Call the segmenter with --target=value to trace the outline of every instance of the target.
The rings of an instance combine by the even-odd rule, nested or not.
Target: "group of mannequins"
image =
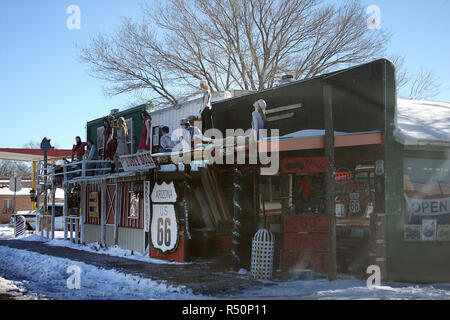
[[[110,160],[112,164],[111,172],[117,172],[119,167],[119,156],[128,154],[127,138],[129,133],[125,119],[121,117],[116,120],[113,115],[103,118],[103,152],[99,157],[104,160]],[[213,117],[213,113],[211,103],[211,89],[206,80],[200,82],[201,89],[204,90],[202,105],[197,116],[190,116],[182,127],[185,129],[185,137],[181,138],[188,141],[189,147],[192,149],[199,147],[203,141],[197,141],[196,137],[200,137],[209,129],[214,128]],[[267,106],[265,100],[259,99],[253,103],[254,109],[251,122],[252,132],[251,138],[257,141],[261,139],[261,130],[264,129],[264,123],[266,120],[265,112]],[[140,115],[142,122],[142,131],[139,142],[138,148],[138,152],[148,152],[152,150],[152,129],[151,116],[147,111],[143,110]],[[82,142],[80,137],[76,137],[76,143],[73,147],[72,152],[72,162],[76,156],[77,161],[83,160],[86,152],[84,148],[88,147],[86,160],[95,160],[99,158],[95,145],[91,140],[87,142]],[[176,142],[171,140],[168,127],[164,127],[161,141],[163,145],[161,151],[171,151]],[[194,125],[195,121],[201,121],[202,126],[201,130]]]

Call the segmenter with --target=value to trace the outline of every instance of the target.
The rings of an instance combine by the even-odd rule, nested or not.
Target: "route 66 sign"
[[[360,194],[358,193],[350,193],[350,197],[349,208],[350,212],[355,213],[361,212],[360,211]]]
[[[174,204],[153,204],[153,215],[151,225],[151,236],[152,244],[155,249],[159,249],[163,253],[175,250],[178,244],[178,224],[175,213]]]
[[[384,174],[384,161],[382,160],[379,160],[375,161],[375,174],[379,176],[380,176]]]

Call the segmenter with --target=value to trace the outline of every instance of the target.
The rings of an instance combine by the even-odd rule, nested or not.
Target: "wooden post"
[[[335,142],[332,106],[332,86],[326,85],[323,89],[325,124],[325,154],[328,159],[328,168],[326,174],[326,211],[330,218],[329,239],[329,269],[328,278],[331,282],[337,279],[336,252],[336,227],[335,204],[335,169],[334,146]]]
[[[284,221],[286,213],[288,213],[289,205],[289,199],[290,189],[289,191],[290,183],[290,176],[285,173],[281,173],[280,178],[280,184],[281,182],[280,189],[282,198],[280,202],[281,202],[281,221],[280,230],[282,235],[280,241],[280,246],[281,250],[280,251],[279,264],[282,271],[282,278],[287,279],[288,274],[288,270],[284,268],[283,258],[283,254],[285,249],[284,236]]]

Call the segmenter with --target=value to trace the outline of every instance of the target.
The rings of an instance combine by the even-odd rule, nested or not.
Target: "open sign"
[[[348,169],[342,168],[335,171],[335,181],[338,183],[345,183],[351,180],[351,171]]]

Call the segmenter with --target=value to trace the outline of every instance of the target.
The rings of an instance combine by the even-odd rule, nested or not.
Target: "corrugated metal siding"
[[[105,242],[106,246],[114,246],[114,226],[107,226],[109,225],[105,226]]]
[[[143,254],[145,250],[144,245],[144,233],[143,229],[123,228],[119,227],[118,232],[118,244],[120,248],[137,251]]]
[[[86,243],[90,243],[101,242],[101,226],[97,225],[87,224],[85,224],[84,231],[84,238]]]
[[[97,184],[88,184],[86,187],[86,192],[85,196],[87,200],[86,203],[86,222],[87,224],[100,225],[101,223],[101,211],[102,213],[101,206],[102,206],[101,199],[101,185]],[[99,198],[98,196],[99,202],[99,214],[98,218],[96,217],[91,217],[89,214],[89,194],[92,192],[98,192]]]
[[[197,99],[181,103],[179,106],[174,107],[170,107],[152,112],[150,113],[152,118],[152,126],[168,126],[171,132],[172,132],[176,129],[180,128],[180,120],[186,118],[191,115],[198,115],[203,102],[203,97]],[[228,93],[212,93],[212,101],[216,101],[231,97],[231,95],[228,91]]]
[[[124,182],[122,185],[122,194],[121,213],[122,211],[119,227],[121,227],[143,229],[143,202],[141,198],[139,205],[139,214],[138,218],[128,218],[129,208],[129,192],[132,186],[130,182]]]

